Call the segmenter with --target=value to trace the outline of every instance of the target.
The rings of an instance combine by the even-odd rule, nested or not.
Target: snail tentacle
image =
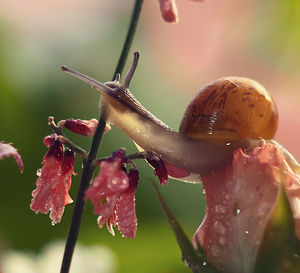
[[[134,52],[134,56],[132,65],[127,73],[123,82],[121,85],[124,89],[128,89],[132,78],[135,72],[136,68],[138,64],[139,57],[139,53],[138,52]]]

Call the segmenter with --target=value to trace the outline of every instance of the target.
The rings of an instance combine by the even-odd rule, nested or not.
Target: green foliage
[[[211,266],[207,261],[204,255],[204,251],[199,244],[197,250],[193,247],[192,243],[184,231],[180,224],[169,209],[162,197],[156,185],[153,183],[157,193],[159,200],[164,211],[168,219],[169,226],[173,231],[176,237],[177,241],[182,253],[182,259],[185,264],[195,273],[218,273],[218,271]]]
[[[283,65],[293,73],[293,69],[296,64],[297,67],[297,62],[295,62],[296,56],[300,57],[300,37],[299,33],[300,25],[300,18],[299,14],[300,10],[300,2],[297,0],[281,0],[273,1],[270,0],[266,1],[260,1],[257,17],[254,21],[256,23],[256,27],[254,28],[256,45],[257,50],[262,51],[264,56],[268,56],[268,61]]]

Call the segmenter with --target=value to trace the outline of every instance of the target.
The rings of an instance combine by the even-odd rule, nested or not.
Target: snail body
[[[164,161],[172,176],[181,180],[191,182],[201,182],[201,176],[212,172],[231,163],[233,151],[239,148],[246,149],[257,143],[254,139],[263,138],[270,138],[274,135],[277,125],[277,111],[274,102],[262,86],[255,81],[243,78],[229,78],[221,79],[201,89],[186,110],[178,132],[170,128],[143,107],[134,97],[128,89],[130,81],[137,65],[139,54],[135,53],[134,62],[123,83],[119,81],[121,75],[117,75],[115,81],[104,84],[63,66],[62,69],[73,76],[89,84],[101,92],[102,96],[100,104],[100,110],[102,115],[107,122],[119,128],[126,134],[141,148],[146,151],[152,152]],[[255,121],[254,127],[261,125],[261,129],[254,131],[249,125]],[[234,98],[235,107],[230,107],[230,96]],[[247,114],[241,114],[243,110],[248,104]],[[263,108],[268,105],[268,115]],[[240,116],[244,116],[240,124],[238,120]],[[267,122],[262,122],[263,118],[267,118]],[[266,128],[269,133],[262,133]],[[266,99],[265,105],[261,102]],[[257,109],[259,114],[254,114]],[[248,106],[254,104],[255,106]]]

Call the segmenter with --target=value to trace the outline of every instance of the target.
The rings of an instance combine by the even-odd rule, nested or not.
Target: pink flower
[[[72,118],[71,119],[63,120],[58,123],[58,127],[63,126],[70,130],[71,131],[78,134],[83,135],[87,137],[94,135],[95,132],[98,124],[98,122],[96,119],[86,120],[82,120],[78,119],[76,120]],[[106,132],[110,130],[111,128],[107,123],[104,132]]]
[[[29,207],[37,213],[40,212],[46,214],[50,211],[50,218],[53,224],[60,222],[63,214],[65,205],[73,202],[68,193],[71,185],[71,177],[73,173],[75,154],[71,150],[67,149],[64,152],[63,146],[60,141],[56,139],[56,135],[54,134],[44,139],[44,143],[48,146],[50,145],[50,149],[45,156],[43,162],[43,166],[38,175],[39,176],[36,182],[36,188],[32,193],[33,198]]]
[[[178,16],[177,7],[175,1],[176,0],[159,0],[160,4],[161,13],[163,18],[166,22],[173,23],[177,23],[178,21]]]
[[[101,162],[101,169],[98,176],[94,180],[91,188],[86,191],[86,199],[90,199],[94,206],[94,213],[99,215],[98,224],[101,229],[106,222],[106,224],[108,229],[111,234],[114,235],[113,227],[117,226],[123,236],[129,238],[134,238],[137,230],[137,220],[135,210],[135,192],[138,182],[138,173],[132,162],[132,167],[127,174],[125,167],[126,160],[124,148],[119,150],[120,151],[115,152],[111,158]]]
[[[15,159],[19,168],[20,172],[23,172],[23,163],[20,155],[16,149],[10,144],[4,143],[5,142],[0,142],[0,159],[5,158],[3,157],[13,156]]]
[[[147,162],[155,169],[154,173],[159,179],[161,184],[165,186],[167,185],[168,181],[168,174],[167,169],[163,160],[162,160],[156,156],[151,157],[153,158],[147,158]]]
[[[196,248],[199,243],[204,248],[206,256],[211,263],[223,272],[234,273],[252,272],[254,268],[258,252],[268,220],[276,203],[279,193],[282,182],[283,183],[293,212],[295,223],[295,232],[300,240],[300,178],[288,164],[282,148],[279,145],[272,143],[265,144],[263,141],[260,146],[255,148],[250,154],[246,154],[240,149],[235,151],[233,161],[231,165],[218,172],[203,177],[203,182],[207,204],[205,217],[202,223],[194,235],[193,243]]]
[[[159,0],[161,13],[164,20],[169,23],[178,23],[178,15],[177,8],[175,0]],[[196,1],[203,1],[201,0],[193,0]]]

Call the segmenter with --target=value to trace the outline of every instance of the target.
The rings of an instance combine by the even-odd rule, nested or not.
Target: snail
[[[115,80],[111,82],[102,83],[64,66],[62,70],[75,77],[87,83],[101,92],[102,97],[100,103],[101,114],[108,123],[119,128],[133,140],[140,149],[154,153],[165,162],[169,175],[187,182],[201,182],[201,176],[213,172],[219,168],[223,167],[231,162],[234,150],[238,148],[248,149],[257,144],[258,138],[271,139],[274,135],[277,128],[278,117],[275,103],[264,87],[255,81],[247,78],[229,77],[220,79],[208,84],[199,91],[188,106],[186,110],[178,132],[170,128],[143,107],[131,93],[128,88],[138,63],[139,53],[135,52],[133,63],[124,80],[120,84],[120,74],[117,74]]]

